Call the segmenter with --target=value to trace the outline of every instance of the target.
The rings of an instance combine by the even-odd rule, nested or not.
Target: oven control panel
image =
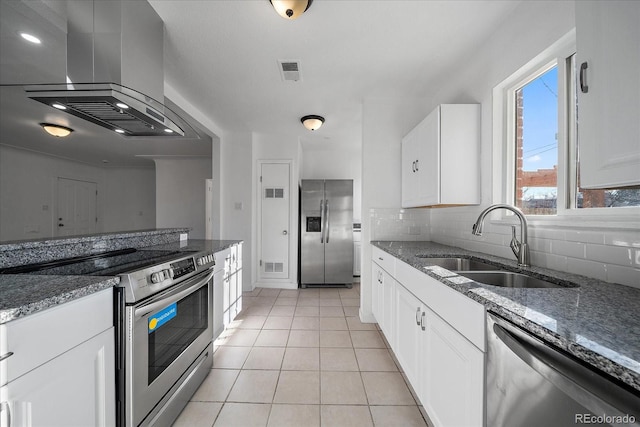
[[[170,264],[170,268],[173,272],[172,278],[176,279],[193,272],[196,271],[196,267],[194,263],[194,259],[191,257]]]
[[[208,255],[201,256],[196,259],[197,265],[200,266],[204,266],[211,263],[214,263],[214,255],[212,254],[206,254]]]

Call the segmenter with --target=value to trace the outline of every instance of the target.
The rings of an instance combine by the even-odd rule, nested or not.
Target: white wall
[[[252,167],[252,133],[225,133],[220,147],[221,197],[220,206],[221,226],[220,239],[243,240],[243,288],[248,291],[252,288],[253,245],[252,230],[252,211],[254,205],[252,195],[253,172]]]
[[[155,228],[156,218],[156,210],[155,169],[152,164],[149,168],[112,168],[104,169],[104,182],[105,202],[103,208],[103,230],[120,231],[147,229]]]
[[[339,149],[334,147],[325,149],[312,148],[303,148],[300,172],[300,179],[351,179],[354,181],[353,206],[353,218],[355,222],[361,222],[362,218],[361,207],[362,193],[361,189],[362,177],[362,152],[360,148],[344,149]]]
[[[155,228],[155,173],[153,167],[146,169],[127,168],[123,169],[103,168],[47,155],[0,145],[0,241],[12,240],[39,239],[53,237],[56,230],[57,194],[57,178],[61,177],[98,183],[98,215],[97,232],[121,231]]]
[[[193,239],[205,239],[205,181],[212,178],[212,160],[208,158],[194,158],[173,157],[169,158],[154,158],[156,165],[156,228],[186,227],[190,228],[189,237]]]
[[[363,107],[362,183],[362,258],[361,281],[361,298],[360,317],[362,321],[375,322],[371,309],[371,241],[373,237],[371,217],[376,209],[398,209],[401,205],[401,138],[427,114],[427,110],[420,106],[420,100],[395,99],[365,99]]]

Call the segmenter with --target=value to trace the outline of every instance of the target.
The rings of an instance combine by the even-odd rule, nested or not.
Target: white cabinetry
[[[393,330],[391,336],[381,327],[408,379],[435,426],[482,426],[484,422],[484,387],[485,313],[484,307],[411,266],[374,247],[372,251],[373,279],[372,287],[373,297],[373,310],[377,320],[384,319],[387,312],[394,317],[389,321]],[[385,293],[383,284],[387,282],[393,283],[391,297]]]
[[[402,208],[423,206],[479,204],[480,200],[479,177],[480,132],[480,106],[476,104],[441,104],[402,139]]]
[[[361,276],[361,234],[360,230],[356,231],[354,230],[353,234],[354,258],[354,263],[353,276],[357,276],[357,277]]]
[[[576,6],[577,65],[582,86],[578,87],[580,168],[580,185],[584,188],[606,188],[636,185],[640,184],[640,52],[638,46],[640,39],[640,1],[577,1]]]
[[[429,362],[422,365],[424,371],[421,378],[419,395],[433,423],[437,426],[482,426],[484,415],[484,353],[437,315],[430,310],[426,308],[424,322],[425,334],[422,338],[423,346],[423,358]],[[446,365],[446,369],[441,368]]]
[[[374,258],[372,265],[372,310],[375,318],[390,345],[395,341],[395,304],[396,282],[387,270],[393,271],[394,260],[391,256],[376,248],[373,248]]]
[[[0,354],[14,353],[0,363],[0,369],[3,375],[0,391],[0,400],[2,407],[0,418],[1,425],[22,426],[111,426],[115,424],[115,359],[113,317],[113,289],[108,289],[92,295],[1,325],[2,338]]]
[[[214,273],[214,318],[213,322],[214,328],[214,338],[218,336],[227,325],[233,321],[242,308],[243,279],[242,278],[242,242],[221,251],[215,253],[216,264],[222,265],[222,273]]]
[[[400,284],[396,289],[396,306],[395,313],[396,319],[395,323],[396,329],[395,346],[392,346],[395,354],[415,392],[417,393],[421,400],[423,399],[421,391],[424,383],[422,372],[427,361],[424,357],[424,335],[423,331],[425,319],[423,314],[426,306],[405,288]],[[438,369],[448,371],[448,365],[438,366]],[[426,406],[424,400],[422,404]]]

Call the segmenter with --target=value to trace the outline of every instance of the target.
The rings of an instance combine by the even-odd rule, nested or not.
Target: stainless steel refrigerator
[[[321,285],[334,286],[341,285],[352,286],[353,276],[353,180],[302,180],[300,192],[300,284],[302,288],[312,285]]]

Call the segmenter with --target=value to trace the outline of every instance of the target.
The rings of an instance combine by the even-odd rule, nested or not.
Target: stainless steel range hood
[[[66,112],[127,136],[181,137],[198,135],[190,125],[162,104],[164,97],[163,48],[164,23],[147,1],[139,0],[66,0],[67,24],[67,74],[64,79],[67,83],[25,86],[25,90],[30,98]]]

